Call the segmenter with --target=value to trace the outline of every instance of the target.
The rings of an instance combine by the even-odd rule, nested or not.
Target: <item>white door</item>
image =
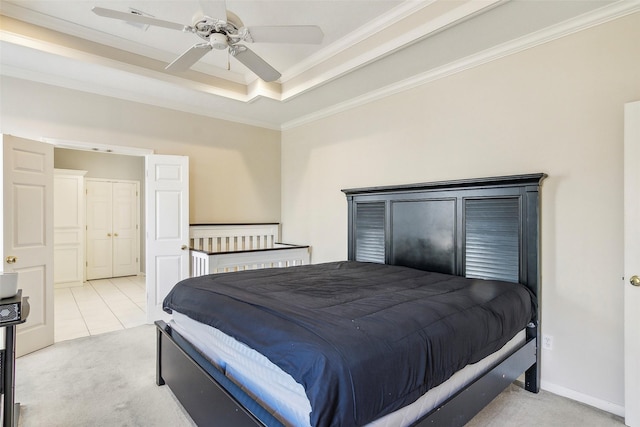
[[[85,214],[84,191],[84,175],[86,171],[54,169],[54,286],[59,287],[81,286],[83,282],[85,259],[84,253],[85,241]]]
[[[113,187],[112,191],[113,199],[113,234],[113,276],[115,277],[135,275],[139,273],[138,261],[139,257],[138,241],[139,229],[138,201],[139,186],[137,182],[113,182]]]
[[[146,159],[146,259],[147,319],[148,323],[161,319],[167,319],[168,315],[162,311],[162,302],[164,298],[177,282],[188,277],[189,271],[189,253],[188,249],[189,229],[189,184],[188,157],[180,156],[148,155]]]
[[[139,274],[139,183],[135,181],[120,181],[88,179],[86,185],[87,237],[87,280],[134,275]]]
[[[91,180],[86,180],[86,220],[87,228],[86,232],[87,280],[112,277],[112,267],[113,263],[112,256],[113,250],[112,243],[112,210],[111,206],[112,192],[112,187],[111,183],[107,181]]]
[[[625,308],[624,313],[625,333],[625,422],[628,426],[640,427],[640,165],[640,102],[625,104],[624,178],[624,196],[625,206],[624,210],[625,270],[624,292]]]
[[[30,312],[27,322],[17,327],[16,350],[17,356],[32,352],[54,343],[53,289],[53,146],[46,144],[7,135],[2,135],[3,155],[3,251],[2,256],[4,272],[18,272],[18,287],[22,289],[23,296],[29,296]]]

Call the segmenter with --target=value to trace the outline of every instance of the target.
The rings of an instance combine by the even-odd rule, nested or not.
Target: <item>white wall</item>
[[[158,154],[173,154],[190,156],[190,222],[195,223],[220,222],[279,222],[280,215],[280,132],[166,109],[2,76],[0,80],[0,132],[37,140],[41,137],[152,149]]]
[[[310,244],[313,249],[313,263],[347,258],[347,204],[341,189],[346,188],[540,172],[549,174],[542,187],[541,267],[542,271],[542,333],[554,336],[554,349],[542,351],[542,386],[617,413],[623,411],[623,236],[622,221],[623,207],[622,164],[624,103],[640,99],[640,14],[632,15],[528,50],[319,121],[282,132],[282,207],[283,241]]]

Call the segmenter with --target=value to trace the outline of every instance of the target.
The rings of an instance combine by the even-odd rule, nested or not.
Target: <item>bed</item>
[[[252,223],[250,224],[191,224],[189,228],[190,238],[190,276],[195,277],[212,274],[267,268],[305,265],[310,263],[310,249],[308,245],[299,245],[279,243],[280,229],[280,223]]]
[[[348,209],[348,261],[305,266],[282,270],[271,269],[234,273],[224,278],[217,276],[213,293],[202,281],[211,281],[213,276],[204,276],[178,285],[167,306],[176,310],[175,316],[194,320],[216,331],[215,325],[235,336],[239,329],[246,332],[240,341],[251,343],[241,348],[258,349],[268,355],[267,360],[298,379],[315,410],[310,413],[311,425],[463,425],[514,380],[524,373],[524,387],[531,392],[538,392],[540,356],[537,350],[540,323],[539,292],[539,186],[545,174],[524,175],[345,190]],[[449,289],[435,294],[450,294],[463,303],[485,293],[488,301],[503,300],[503,293],[518,295],[497,308],[501,320],[505,312],[522,313],[526,304],[530,311],[511,326],[505,336],[491,336],[492,347],[484,343],[462,361],[443,367],[429,359],[429,377],[441,377],[426,385],[414,386],[413,377],[426,377],[407,361],[410,373],[400,386],[386,384],[382,377],[399,377],[394,368],[399,360],[424,357],[400,348],[414,349],[416,344],[404,343],[388,352],[389,361],[368,357],[369,351],[353,351],[353,359],[347,358],[348,369],[328,358],[327,366],[337,366],[338,374],[322,369],[322,376],[306,376],[310,370],[298,370],[278,358],[274,343],[295,342],[295,350],[280,352],[280,358],[304,354],[306,345],[315,352],[314,343],[289,336],[280,341],[272,338],[291,326],[284,326],[276,332],[262,327],[278,323],[267,301],[274,295],[273,284],[288,280],[285,276],[298,275],[311,281],[297,293],[304,301],[303,330],[323,341],[326,332],[314,329],[327,321],[316,317],[315,304],[326,310],[326,300],[335,296],[322,294],[340,280],[333,277],[327,282],[324,270],[367,282],[362,288],[383,289],[385,293],[365,297],[366,306],[409,293],[404,290],[389,293],[384,284],[374,283],[382,272],[402,273],[412,283],[431,276],[439,287],[443,283],[455,283],[454,288],[465,293],[462,297]],[[299,425],[282,418],[265,397],[253,391],[252,375],[236,371],[236,366],[226,366],[204,351],[191,326],[156,322],[158,341],[157,384],[167,384],[198,425],[259,426]],[[404,320],[369,321],[367,316],[353,316],[353,310],[363,308],[362,301],[348,296],[351,311],[347,316],[336,315],[336,331],[354,330],[364,336],[374,322],[396,335],[409,336]],[[463,306],[458,321],[446,314],[444,324],[463,325],[488,321],[463,317],[472,312],[485,310]],[[216,305],[215,315],[191,312],[184,301],[192,299]],[[240,322],[246,316],[233,316],[242,308],[238,304],[265,307],[254,321]],[[477,332],[470,332],[465,325],[451,334],[459,344],[470,342]],[[264,389],[277,388],[278,381],[257,381]],[[369,404],[367,395],[378,386],[385,392],[374,391],[375,403]],[[232,313],[221,325],[217,312]],[[288,307],[275,315],[284,318],[294,309]],[[350,328],[339,322],[350,318],[357,320]],[[430,346],[446,348],[447,342],[436,340]],[[398,301],[401,312],[414,302]],[[350,380],[335,386],[330,377]],[[417,405],[421,407],[409,417],[405,412]],[[233,288],[230,283],[243,279],[242,286]],[[333,402],[333,395],[352,397]],[[445,392],[440,390],[452,382],[457,383]],[[218,319],[208,326],[206,316]],[[251,335],[251,329],[260,329],[264,333]],[[435,392],[440,397],[425,403]],[[425,288],[420,284],[416,289],[422,294]],[[360,340],[358,334],[345,339]],[[430,308],[423,313],[442,310]],[[314,395],[313,388],[323,391]],[[359,292],[347,289],[346,294]],[[483,365],[469,374],[479,364]]]

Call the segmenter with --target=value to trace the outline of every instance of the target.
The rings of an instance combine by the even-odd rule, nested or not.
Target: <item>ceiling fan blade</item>
[[[207,43],[201,43],[193,46],[177,58],[165,68],[165,70],[172,71],[184,71],[188,69],[202,58],[206,54],[213,48]]]
[[[227,21],[226,0],[199,0],[200,7],[203,14],[207,17]]]
[[[161,27],[183,31],[187,26],[181,24],[136,14],[98,7],[93,7],[92,11],[96,14],[103,17],[112,18],[132,22]]]
[[[244,45],[235,45],[230,48],[230,53],[243,64],[263,80],[267,82],[271,82],[280,78],[281,74],[255,53]]]
[[[311,25],[303,25],[299,26],[258,26],[246,28],[250,38],[246,41],[273,43],[286,43],[319,44],[322,42],[324,35],[320,27]]]

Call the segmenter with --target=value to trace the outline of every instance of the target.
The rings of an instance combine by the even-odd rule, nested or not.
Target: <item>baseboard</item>
[[[624,418],[625,412],[624,406],[619,405],[572,390],[549,382],[541,381],[541,388],[544,390],[554,394],[568,398],[605,411]]]

